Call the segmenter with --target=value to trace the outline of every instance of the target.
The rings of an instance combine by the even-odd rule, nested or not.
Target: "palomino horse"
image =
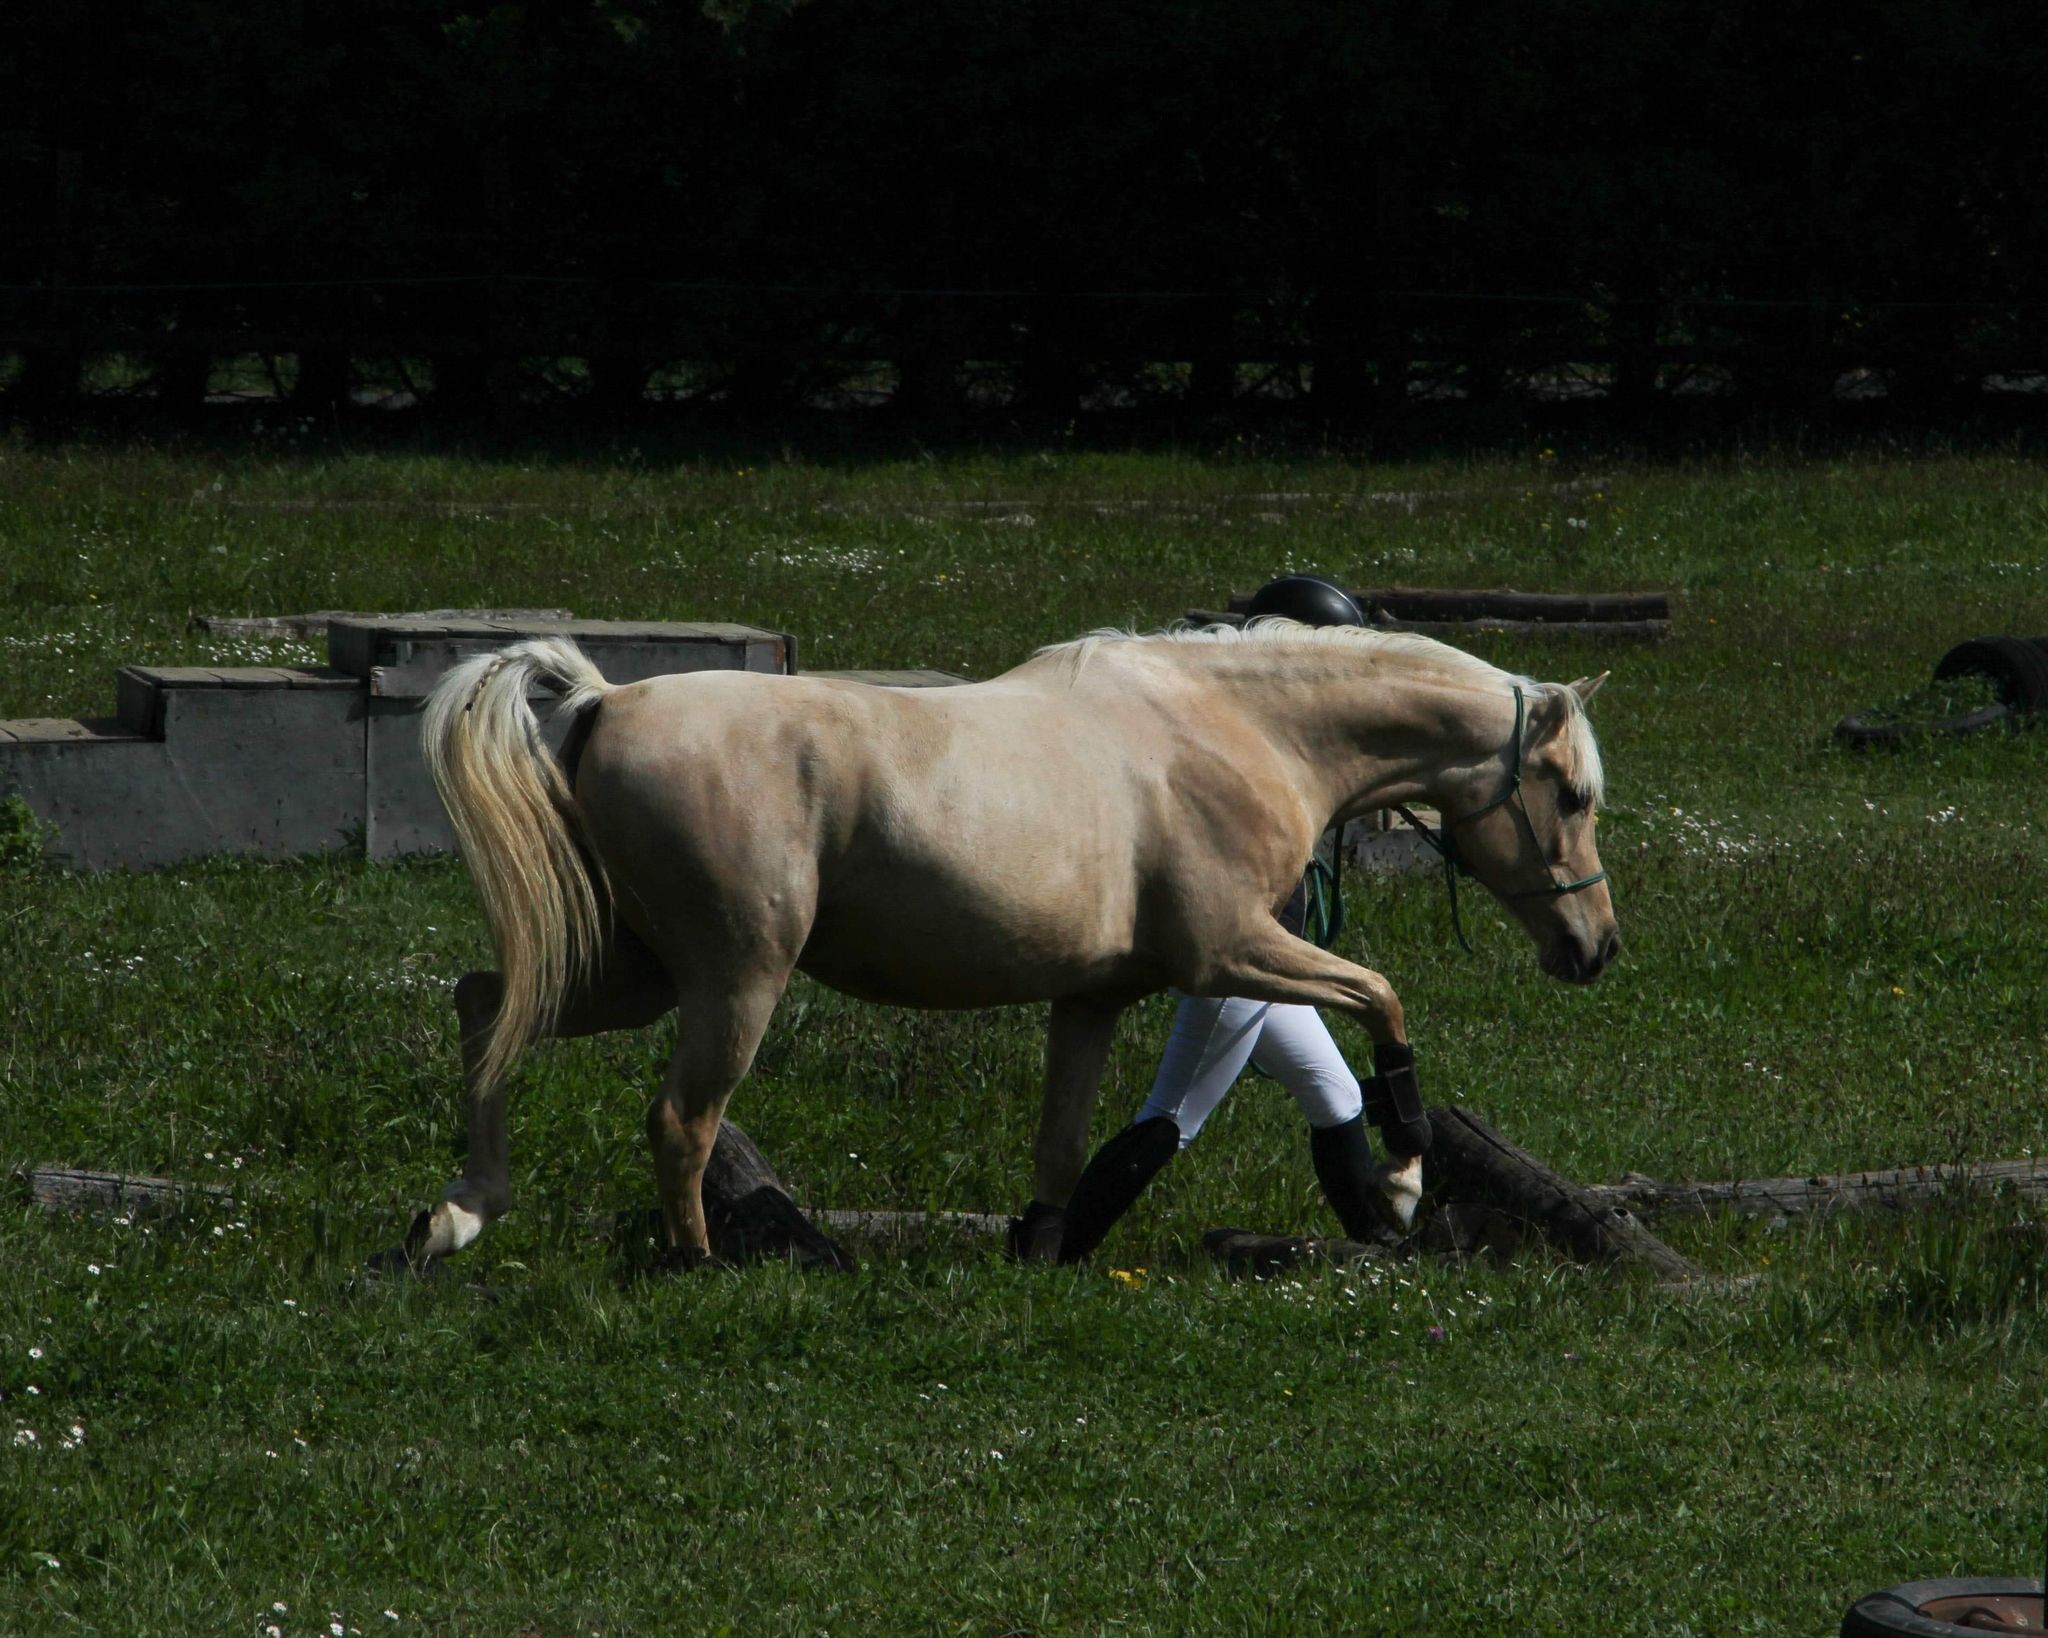
[[[508,1066],[526,1042],[642,1025],[675,1008],[679,1037],[646,1123],[669,1244],[687,1262],[709,1254],[700,1183],[728,1096],[744,1076],[793,970],[873,1001],[946,1009],[1051,1002],[1043,1103],[1034,1156],[1036,1200],[1063,1205],[1083,1167],[1091,1113],[1118,1012],[1160,988],[1332,1007],[1383,1043],[1405,1040],[1402,1007],[1387,979],[1286,933],[1274,918],[1330,821],[1402,803],[1435,804],[1463,867],[1496,895],[1535,941],[1543,971],[1590,983],[1620,945],[1592,829],[1602,773],[1583,704],[1602,680],[1540,685],[1421,637],[1274,622],[1149,636],[1103,633],[1048,649],[991,682],[931,691],[727,672],[673,675],[615,688],[569,643],[526,641],[456,667],[429,699],[423,731],[428,758],[484,904],[500,965],[456,985],[471,1136],[464,1172],[407,1237],[415,1262],[458,1251],[510,1203],[503,1095]],[[542,747],[527,695],[536,686],[557,691],[574,722],[562,765]],[[1390,1210],[1405,1222],[1419,1186],[1419,1161],[1382,1171]]]

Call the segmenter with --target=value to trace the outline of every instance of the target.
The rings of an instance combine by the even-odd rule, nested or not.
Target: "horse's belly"
[[[1129,943],[1084,925],[1051,928],[1025,920],[1021,925],[964,913],[949,916],[932,908],[895,906],[821,912],[796,965],[811,977],[860,998],[887,1004],[936,1008],[975,1008],[1035,1001],[1132,983],[1134,975]]]

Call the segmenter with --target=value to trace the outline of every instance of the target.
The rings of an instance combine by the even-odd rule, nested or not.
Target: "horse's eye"
[[[1556,805],[1558,813],[1564,817],[1572,817],[1583,811],[1587,805],[1584,799],[1574,788],[1563,786],[1559,789]]]

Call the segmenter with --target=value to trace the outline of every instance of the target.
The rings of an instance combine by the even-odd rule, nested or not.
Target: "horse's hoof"
[[[1421,1195],[1422,1175],[1422,1157],[1417,1155],[1401,1160],[1389,1160],[1376,1167],[1373,1178],[1377,1205],[1386,1225],[1401,1236],[1411,1232]]]
[[[436,1244],[435,1214],[431,1209],[417,1213],[409,1226],[403,1245],[382,1249],[365,1260],[365,1271],[375,1277],[389,1279],[407,1276],[420,1280],[432,1279],[441,1259]]]
[[[707,1249],[690,1246],[666,1248],[658,1254],[654,1264],[654,1272],[662,1274],[684,1274],[730,1268],[734,1265]]]
[[[1013,1261],[1050,1263],[1059,1260],[1066,1220],[1066,1209],[1032,1200],[1020,1217],[1010,1220],[1005,1235],[1005,1254]]]
[[[483,1217],[450,1199],[445,1199],[417,1214],[408,1230],[405,1245],[407,1254],[416,1265],[432,1262],[461,1251],[477,1239],[484,1225]]]

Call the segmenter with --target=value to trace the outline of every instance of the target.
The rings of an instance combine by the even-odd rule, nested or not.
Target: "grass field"
[[[1687,1294],[1551,1262],[1226,1282],[1199,1255],[1208,1225],[1327,1230],[1298,1115],[1267,1083],[1247,1082],[1083,1273],[1011,1269],[989,1254],[877,1259],[846,1279],[767,1270],[642,1280],[643,1248],[591,1233],[591,1217],[652,1204],[638,1116],[666,1053],[662,1030],[543,1049],[523,1069],[512,1112],[519,1210],[433,1285],[371,1286],[355,1272],[449,1176],[459,1134],[449,980],[488,955],[465,877],[447,860],[375,868],[340,859],[97,877],[0,867],[0,1167],[59,1161],[232,1184],[236,1209],[152,1222],[51,1219],[0,1196],[0,1632],[408,1632],[1288,1630],[1825,1634],[1860,1592],[1918,1575],[2038,1572],[2048,1491],[2041,1221],[2014,1203],[1973,1203],[1905,1223],[1695,1224],[1669,1236],[1729,1283]],[[742,619],[799,633],[805,664],[999,670],[1041,643],[1105,624],[1151,626],[1292,566],[1362,582],[1673,591],[1677,629],[1659,649],[1474,644],[1541,677],[1614,669],[1595,707],[1610,777],[1601,837],[1628,949],[1591,991],[1549,983],[1498,910],[1468,903],[1477,956],[1459,952],[1433,878],[1354,888],[1345,947],[1400,988],[1431,1098],[1466,1103],[1576,1177],[1762,1175],[2027,1155],[2048,1144],[2048,735],[1993,735],[1891,755],[1847,755],[1827,735],[1842,711],[1911,690],[1961,637],[2048,632],[2048,473],[2027,453],[1899,451],[1648,463],[1568,448],[1396,465],[1317,456],[1042,453],[883,458],[457,457],[290,448],[257,451],[0,447],[0,717],[107,712],[117,663],[318,657],[192,634],[191,614],[558,604],[591,616]],[[867,1008],[799,982],[732,1108],[808,1204],[1009,1210],[1025,1198],[1039,1056],[1036,1012],[935,1017]],[[1141,1101],[1168,1017],[1159,1001],[1128,1015],[1096,1125],[1105,1135]]]

